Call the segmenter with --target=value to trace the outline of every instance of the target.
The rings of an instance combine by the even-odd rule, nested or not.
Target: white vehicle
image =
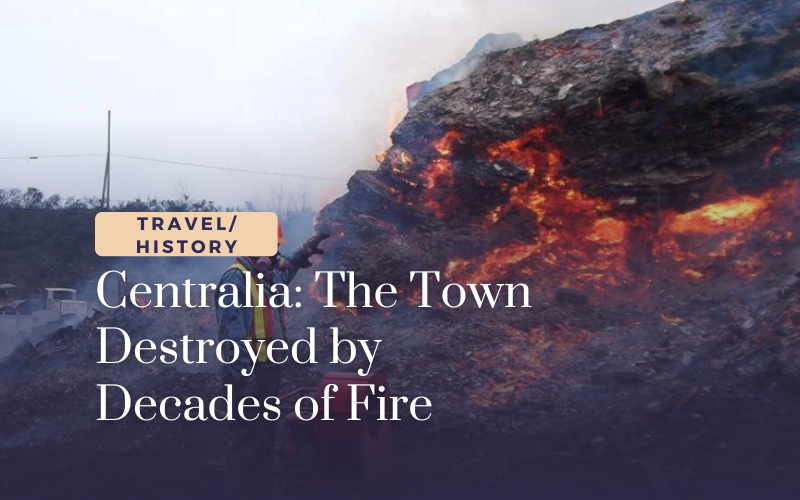
[[[17,287],[11,284],[0,284],[0,335],[5,336],[15,336],[19,333],[29,333],[32,329],[34,325],[34,319],[30,314],[35,305],[29,301],[17,299]]]
[[[56,321],[60,320],[66,322],[74,321],[75,320],[80,321],[86,318],[88,314],[88,302],[77,300],[77,293],[75,289],[61,288],[45,288],[46,311],[58,312],[58,317]]]
[[[51,331],[66,325],[76,325],[88,316],[88,302],[77,300],[77,293],[75,289],[61,288],[46,288],[39,293],[38,298],[30,300],[23,300],[18,298],[16,286],[10,284],[0,284],[0,336],[6,341],[13,343],[18,336]]]
[[[11,284],[0,284],[0,306],[3,306],[16,300],[17,294],[17,289],[15,285]]]

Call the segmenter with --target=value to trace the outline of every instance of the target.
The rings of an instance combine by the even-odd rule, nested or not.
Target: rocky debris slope
[[[699,0],[675,3],[624,21],[578,30],[492,55],[467,78],[439,89],[415,106],[392,134],[393,146],[381,156],[378,170],[357,172],[350,180],[348,193],[322,210],[317,227],[333,234],[320,269],[354,271],[359,283],[397,285],[408,311],[345,311],[346,289],[337,287],[340,311],[320,310],[318,316],[362,335],[387,338],[406,330],[408,340],[395,344],[403,371],[427,390],[414,371],[426,365],[446,380],[459,380],[472,405],[523,404],[543,379],[607,380],[607,372],[633,372],[641,380],[674,380],[680,373],[742,375],[776,370],[797,375],[792,360],[799,332],[790,318],[791,300],[781,293],[797,269],[798,121],[799,2]],[[438,270],[443,282],[432,286],[432,296],[440,293],[444,283],[528,283],[532,289],[532,309],[489,311],[468,306],[451,310],[438,302],[436,311],[417,309],[419,284],[408,284],[411,270]]]
[[[325,264],[357,271],[364,280],[389,283],[413,268],[443,269],[455,255],[484,254],[509,239],[533,243],[542,231],[541,203],[535,207],[537,195],[588,203],[585,208],[543,206],[572,225],[570,214],[586,219],[586,212],[626,217],[672,209],[683,212],[726,199],[732,193],[757,194],[779,186],[798,172],[798,109],[800,38],[798,31],[798,1],[762,0],[744,2],[729,0],[700,0],[671,4],[661,9],[611,24],[567,32],[557,37],[493,54],[467,78],[437,90],[414,108],[392,134],[393,146],[383,154],[377,171],[360,171],[351,178],[347,194],[321,211],[320,226],[342,236]]]

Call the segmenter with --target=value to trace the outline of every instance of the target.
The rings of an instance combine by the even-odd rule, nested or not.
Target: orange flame
[[[688,233],[715,234],[721,231],[739,231],[752,225],[758,216],[768,206],[765,200],[748,196],[741,196],[734,199],[718,203],[709,204],[693,211],[673,216],[667,224],[667,230],[677,234]]]
[[[753,277],[758,273],[760,258],[766,248],[774,254],[795,238],[790,219],[779,215],[797,212],[794,203],[800,190],[800,181],[789,181],[760,195],[735,195],[724,201],[710,203],[687,213],[662,212],[657,221],[646,215],[613,215],[613,203],[583,193],[577,180],[560,175],[562,160],[560,152],[547,143],[547,129],[538,126],[517,139],[487,147],[490,160],[506,159],[524,167],[530,175],[530,180],[509,189],[509,203],[491,209],[484,220],[485,228],[499,223],[512,207],[528,211],[535,221],[534,242],[514,241],[496,246],[478,257],[451,259],[445,269],[446,277],[464,283],[488,283],[510,275],[526,276],[541,287],[568,287],[598,292],[605,297],[609,286],[630,288],[637,283],[641,288],[650,282],[645,276],[634,277],[629,269],[632,258],[650,259],[669,270],[672,265],[676,275],[695,281],[708,278],[706,269],[722,260],[730,272],[743,277]],[[428,188],[444,185],[444,163],[430,166],[425,177]],[[434,208],[441,217],[445,205],[429,199],[422,204]],[[642,238],[651,242],[643,246],[637,242]]]
[[[439,154],[439,155],[444,157],[451,156],[453,152],[453,143],[461,137],[461,134],[455,131],[448,131],[443,137],[433,143],[433,147]]]

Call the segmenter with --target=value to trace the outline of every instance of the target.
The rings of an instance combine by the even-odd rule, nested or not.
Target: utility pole
[[[111,173],[110,168],[111,146],[111,111],[108,109],[107,120],[107,150],[103,185],[103,189],[101,197],[101,208],[110,209],[110,195]]]

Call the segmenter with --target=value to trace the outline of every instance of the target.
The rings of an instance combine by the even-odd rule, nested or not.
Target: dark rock
[[[591,384],[601,386],[618,385],[622,385],[626,386],[639,384],[644,382],[638,374],[631,372],[606,372],[604,373],[596,373],[592,374],[590,380]]]
[[[589,299],[588,295],[578,290],[566,288],[560,288],[556,290],[555,297],[556,301],[559,306],[585,306],[589,304]]]

